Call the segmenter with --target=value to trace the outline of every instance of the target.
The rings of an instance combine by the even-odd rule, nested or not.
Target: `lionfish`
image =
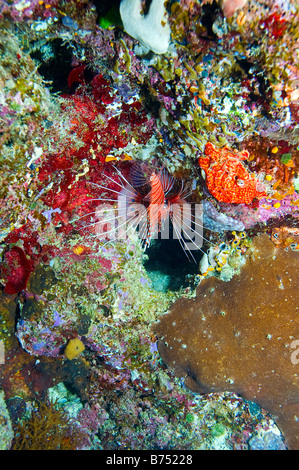
[[[101,193],[101,197],[87,200],[86,202],[95,201],[105,203],[101,205],[94,211],[79,217],[76,221],[93,214],[98,220],[84,227],[92,226],[97,228],[95,236],[107,243],[126,238],[131,228],[137,230],[143,249],[149,248],[151,240],[158,238],[158,233],[164,239],[169,237],[169,222],[171,222],[173,230],[173,238],[178,240],[189,261],[196,262],[192,251],[198,250],[202,251],[203,240],[207,241],[203,235],[203,227],[216,232],[224,230],[243,230],[244,226],[241,222],[217,212],[211,202],[205,201],[201,204],[190,203],[189,199],[193,191],[186,186],[183,180],[178,180],[169,173],[165,167],[159,168],[154,168],[143,162],[132,164],[128,178],[117,167],[112,165],[119,178],[109,176],[105,173],[105,178],[118,188],[116,189],[96,183],[90,182],[103,192],[115,194],[117,198],[110,199]],[[106,203],[113,203],[113,205],[107,205]]]

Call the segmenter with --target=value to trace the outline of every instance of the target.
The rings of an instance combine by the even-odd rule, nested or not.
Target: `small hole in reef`
[[[69,92],[67,82],[68,76],[72,69],[72,62],[73,54],[69,46],[63,43],[62,39],[54,39],[33,50],[30,55],[37,62],[40,75],[47,81],[53,82],[49,86],[54,93],[64,93]]]
[[[199,273],[199,262],[203,254],[200,250],[193,250],[192,253],[195,259],[195,263],[191,258],[190,254],[188,255],[191,260],[190,262],[180,244],[179,240],[173,239],[166,240],[158,239],[157,240],[152,240],[150,247],[144,252],[149,258],[144,262],[144,266],[151,281],[151,285],[153,289],[160,292],[175,291],[190,286],[190,279]]]

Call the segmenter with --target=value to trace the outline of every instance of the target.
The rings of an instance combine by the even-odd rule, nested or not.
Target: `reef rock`
[[[255,402],[271,413],[274,419],[284,433],[289,448],[299,449],[299,333],[298,300],[299,285],[298,268],[299,253],[292,250],[275,247],[266,234],[262,234],[254,239],[252,247],[246,255],[247,259],[240,273],[227,282],[211,277],[202,281],[198,288],[194,299],[181,298],[174,303],[169,313],[163,315],[155,326],[155,332],[158,337],[158,349],[165,363],[177,376],[185,379],[185,385],[193,391],[200,393],[231,391],[238,393],[244,398]]]

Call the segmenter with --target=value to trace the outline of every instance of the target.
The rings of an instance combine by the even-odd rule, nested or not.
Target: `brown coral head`
[[[194,299],[180,299],[174,303],[169,313],[162,316],[154,331],[159,338],[158,349],[166,365],[174,371],[177,376],[184,377],[186,386],[198,393],[230,391],[238,393],[246,399],[254,401],[271,413],[285,434],[289,447],[299,449],[299,379],[299,348],[294,341],[299,341],[298,293],[299,289],[298,264],[299,254],[294,250],[275,247],[267,235],[263,234],[255,238],[251,249],[246,254],[247,259],[239,275],[235,275],[229,282],[224,282],[214,277],[202,280]]]

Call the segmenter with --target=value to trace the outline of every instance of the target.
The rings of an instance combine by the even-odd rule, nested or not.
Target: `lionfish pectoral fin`
[[[133,187],[136,188],[143,186],[144,186],[149,183],[149,180],[151,172],[149,168],[150,167],[148,167],[141,163],[135,163],[132,167],[130,171],[130,181]]]
[[[166,196],[173,187],[175,182],[175,178],[169,174],[169,173],[164,167],[163,169],[160,173],[160,179],[162,186],[164,194]]]

